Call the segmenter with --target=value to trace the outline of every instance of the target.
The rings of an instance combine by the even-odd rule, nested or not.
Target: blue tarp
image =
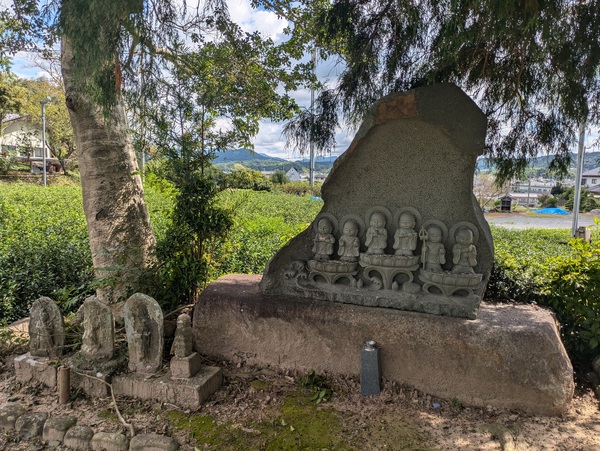
[[[567,211],[563,209],[559,208],[543,208],[545,209],[537,210],[533,210],[534,213],[541,214],[546,214],[563,215],[567,215],[571,214]]]

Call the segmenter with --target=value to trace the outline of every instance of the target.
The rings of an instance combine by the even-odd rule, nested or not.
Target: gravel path
[[[573,219],[573,215],[540,215],[533,213],[486,213],[484,216],[489,223],[495,225],[511,229],[543,228],[552,229],[564,228],[565,229],[571,229]],[[594,224],[594,215],[587,213],[579,215],[579,226],[588,226]]]

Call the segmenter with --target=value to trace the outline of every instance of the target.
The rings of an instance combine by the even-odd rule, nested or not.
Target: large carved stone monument
[[[555,319],[550,311],[526,306],[493,306],[482,302],[494,258],[491,233],[471,189],[476,158],[483,152],[486,126],[485,116],[468,96],[454,85],[443,84],[420,88],[404,93],[390,95],[373,104],[348,150],[339,157],[322,188],[324,206],[312,225],[282,248],[269,263],[263,276],[230,275],[213,282],[204,290],[195,307],[193,326],[195,348],[205,354],[228,358],[244,357],[251,364],[359,375],[360,353],[365,340],[375,340],[381,353],[382,377],[441,397],[456,398],[468,404],[516,409],[538,414],[556,414],[564,411],[574,393],[572,367],[560,339]]]
[[[322,189],[324,207],[309,229],[290,241],[270,262],[261,283],[261,288],[265,294],[283,294],[369,306],[376,306],[475,319],[489,277],[493,260],[493,247],[490,231],[472,192],[473,175],[477,156],[483,152],[487,119],[474,102],[457,87],[450,85],[439,85],[383,98],[371,109],[350,147],[336,162]]]

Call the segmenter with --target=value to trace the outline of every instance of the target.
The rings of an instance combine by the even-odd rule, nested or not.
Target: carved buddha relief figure
[[[477,253],[476,247],[473,243],[473,232],[467,228],[460,228],[456,233],[456,243],[453,247],[453,261],[454,265],[451,273],[464,274],[474,274],[473,268],[477,263],[476,257]]]
[[[415,218],[411,213],[405,212],[401,214],[399,221],[399,227],[396,232],[394,238],[394,243],[393,247],[396,251],[395,254],[402,256],[413,256],[413,252],[416,248],[417,244],[417,234],[414,229],[416,222]]]
[[[442,272],[443,270],[441,265],[446,263],[445,254],[446,253],[444,244],[442,243],[443,231],[437,226],[433,225],[426,229],[424,227],[420,233],[421,238],[423,241],[423,245],[421,253],[421,258],[424,269],[431,272]]]
[[[355,262],[358,260],[360,244],[358,236],[359,227],[354,220],[349,220],[344,224],[343,233],[339,240],[339,246],[338,253],[341,261],[351,262]]]
[[[387,233],[385,216],[379,212],[375,212],[371,215],[369,228],[367,229],[365,245],[367,246],[367,254],[384,254],[387,246]]]
[[[334,251],[335,238],[332,234],[333,227],[330,221],[325,218],[321,218],[318,223],[318,229],[313,242],[313,247],[311,251],[315,253],[314,259],[318,261],[325,261],[329,260]]]

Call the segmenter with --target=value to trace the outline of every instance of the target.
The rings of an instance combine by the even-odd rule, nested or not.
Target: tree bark
[[[71,47],[67,40],[63,38],[61,62],[66,94],[66,101],[77,147],[79,151],[79,165],[81,177],[84,211],[86,218],[90,243],[96,275],[100,281],[97,296],[106,303],[115,303],[124,299],[130,289],[137,291],[142,270],[153,260],[155,242],[144,197],[143,188],[134,151],[129,138],[127,122],[121,98],[108,115],[76,89],[73,78],[73,69],[77,63],[74,59]]]

